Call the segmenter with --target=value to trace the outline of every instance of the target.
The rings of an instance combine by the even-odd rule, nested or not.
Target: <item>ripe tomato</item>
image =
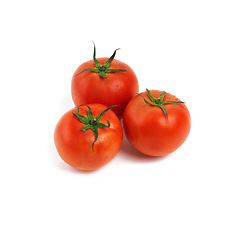
[[[75,72],[72,78],[72,83],[71,87],[72,97],[75,105],[77,106],[81,104],[98,103],[108,106],[117,105],[113,110],[121,119],[125,108],[127,104],[131,99],[139,90],[138,81],[136,76],[133,70],[126,64],[120,61],[114,59],[117,49],[114,51],[113,55],[109,58],[102,58],[96,59],[95,54],[96,50],[94,44],[94,49],[93,60],[88,61],[80,65]]]
[[[122,143],[123,133],[120,121],[113,111],[105,106],[100,104],[91,104],[87,105],[83,105],[74,108],[63,115],[57,124],[54,134],[54,139],[57,150],[62,159],[67,163],[73,167],[82,170],[93,170],[103,166],[116,156],[120,149]]]
[[[147,91],[135,96],[128,104],[125,110],[123,118],[123,122],[125,134],[130,143],[139,151],[147,155],[154,156],[163,156],[171,153],[181,146],[186,139],[190,131],[190,127],[191,123],[190,114],[185,104],[174,96],[168,93],[156,90],[149,91],[147,88]]]

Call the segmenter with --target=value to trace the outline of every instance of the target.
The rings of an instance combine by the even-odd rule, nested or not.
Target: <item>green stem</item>
[[[95,138],[94,142],[92,144],[92,150],[94,153],[94,145],[98,138],[98,128],[109,128],[110,126],[108,119],[106,119],[107,123],[107,125],[104,124],[99,122],[103,115],[112,108],[116,106],[116,105],[109,107],[102,112],[96,117],[93,116],[91,108],[87,105],[85,104],[81,104],[77,109],[77,114],[76,112],[72,112],[73,116],[77,118],[78,120],[84,124],[85,124],[82,129],[82,131],[87,131],[85,130],[90,129],[94,132]],[[80,114],[80,112],[79,107],[85,105],[88,109],[88,116],[86,117]]]
[[[150,105],[160,107],[163,111],[167,118],[168,121],[168,114],[166,109],[164,105],[169,104],[174,104],[183,103],[185,102],[177,101],[163,101],[164,98],[166,94],[166,93],[164,90],[162,93],[158,98],[155,98],[147,88],[146,91],[148,95],[148,96],[152,102],[150,102],[144,98],[141,94],[139,94],[143,99],[145,102],[146,103]]]
[[[124,72],[128,71],[127,70],[121,69],[115,69],[109,68],[116,54],[117,50],[119,50],[119,48],[115,50],[111,57],[102,65],[96,58],[96,49],[95,44],[93,41],[94,46],[93,59],[94,60],[95,68],[87,68],[80,72],[75,75],[76,76],[86,71],[91,71],[99,74],[100,77],[104,78],[108,78],[109,74],[107,77],[106,74],[107,73]]]

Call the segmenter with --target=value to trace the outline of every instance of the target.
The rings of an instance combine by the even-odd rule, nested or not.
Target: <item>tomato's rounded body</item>
[[[169,104],[164,105],[168,115],[168,119],[164,111],[160,107],[147,104],[140,95],[137,95],[129,102],[125,110],[123,118],[123,122],[125,134],[130,143],[139,151],[147,155],[154,156],[163,156],[171,153],[180,147],[186,139],[190,131],[191,121],[190,114],[185,104],[181,103]],[[165,94],[164,101],[180,101],[176,97],[168,93]],[[150,93],[157,99],[163,91],[153,90]],[[149,95],[145,92],[140,94],[150,102]]]
[[[82,72],[84,69],[91,68],[95,68],[95,65],[93,59],[80,65],[75,72],[72,78],[72,83],[71,87],[72,97],[75,105],[77,106],[81,104],[99,103],[109,107],[113,105],[117,105],[113,110],[117,115],[120,119],[122,116],[125,108],[127,104],[136,94],[139,90],[138,81],[136,76],[133,70],[126,64],[118,60],[114,59],[111,64],[109,68],[112,69],[120,69],[127,70],[126,72],[122,72],[106,73],[106,78],[101,77],[97,72],[88,71]],[[109,59],[107,58],[98,58],[98,60],[102,65]],[[77,73],[83,72],[80,74]]]
[[[63,115],[60,119],[55,129],[54,135],[54,139],[57,150],[62,159],[71,166],[80,170],[94,170],[103,166],[113,159],[119,151],[121,147],[123,135],[121,124],[118,118],[115,113],[111,110],[104,114],[100,121],[102,123],[107,125],[107,118],[111,126],[108,128],[98,128],[98,138],[94,145],[94,152],[92,148],[92,144],[95,140],[95,136],[92,129],[88,129],[85,131],[81,130],[85,125],[77,119],[71,112],[77,112],[77,108],[74,108]],[[90,104],[88,105],[91,109],[94,117],[98,115],[108,107],[100,104]],[[79,108],[80,112],[83,116],[87,116],[88,110],[86,106],[80,106]]]

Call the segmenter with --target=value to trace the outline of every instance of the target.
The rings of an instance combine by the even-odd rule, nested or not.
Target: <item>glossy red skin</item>
[[[84,63],[78,67],[74,74],[72,78],[72,83],[71,88],[72,96],[75,106],[82,104],[96,103],[100,103],[109,107],[114,105],[118,106],[112,109],[116,114],[121,119],[125,108],[127,104],[136,94],[139,90],[138,80],[135,74],[131,68],[126,64],[115,59],[111,62],[110,68],[115,69],[123,69],[128,71],[125,72],[106,73],[107,79],[100,77],[99,74],[91,71],[87,71],[75,76],[80,72],[87,68],[95,68],[94,61],[92,60]],[[98,60],[102,65],[109,59],[107,58],[98,58]]]
[[[190,131],[191,123],[190,114],[185,104],[168,104],[164,105],[168,113],[168,120],[162,109],[159,107],[150,105],[144,102],[143,98],[141,96],[137,95],[129,102],[125,110],[123,118],[123,122],[125,134],[129,142],[139,151],[147,155],[154,156],[163,156],[171,153],[180,147],[186,139]],[[164,101],[180,101],[178,98],[168,93],[165,94]],[[154,97],[158,98],[163,91],[153,90],[151,92]],[[140,94],[150,102],[152,102],[146,92]]]
[[[99,168],[103,166],[113,159],[119,151],[121,147],[123,137],[123,133],[121,124],[118,118],[114,112],[110,110],[101,118],[100,122],[107,125],[106,118],[110,123],[110,128],[98,128],[98,138],[94,145],[94,153],[92,150],[92,144],[95,139],[95,135],[91,129],[86,130],[86,132],[82,131],[84,124],[80,122],[77,118],[73,116],[72,111],[77,112],[77,108],[73,108],[62,116],[56,126],[54,134],[54,139],[57,150],[61,158],[67,163],[71,166],[77,169],[82,170],[94,170]],[[99,104],[88,104],[92,111],[94,117],[98,116],[101,112],[107,108],[106,106]],[[80,112],[83,116],[87,116],[87,106],[80,106]]]

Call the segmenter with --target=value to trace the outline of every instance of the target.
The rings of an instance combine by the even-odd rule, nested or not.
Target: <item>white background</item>
[[[1,142],[0,159],[0,239],[9,240],[22,239],[27,240],[50,239],[117,240],[148,239],[152,240],[201,239],[240,239],[240,177],[239,128],[240,32],[240,2],[231,0],[171,1],[69,1],[4,1],[0,3],[1,42],[0,47],[0,101],[1,111],[0,138]],[[176,152],[163,158],[151,158],[138,153],[124,139],[121,151],[110,163],[97,171],[85,173],[75,170],[62,161],[58,155],[53,142],[53,132],[58,119],[73,106],[70,92],[72,75],[80,64],[92,58],[93,46],[91,40],[95,42],[97,49],[97,57],[109,57],[117,47],[122,49],[117,52],[116,59],[129,64],[138,76],[141,92],[147,88],[164,90],[175,95],[185,102],[191,114],[192,126],[188,139]]]

